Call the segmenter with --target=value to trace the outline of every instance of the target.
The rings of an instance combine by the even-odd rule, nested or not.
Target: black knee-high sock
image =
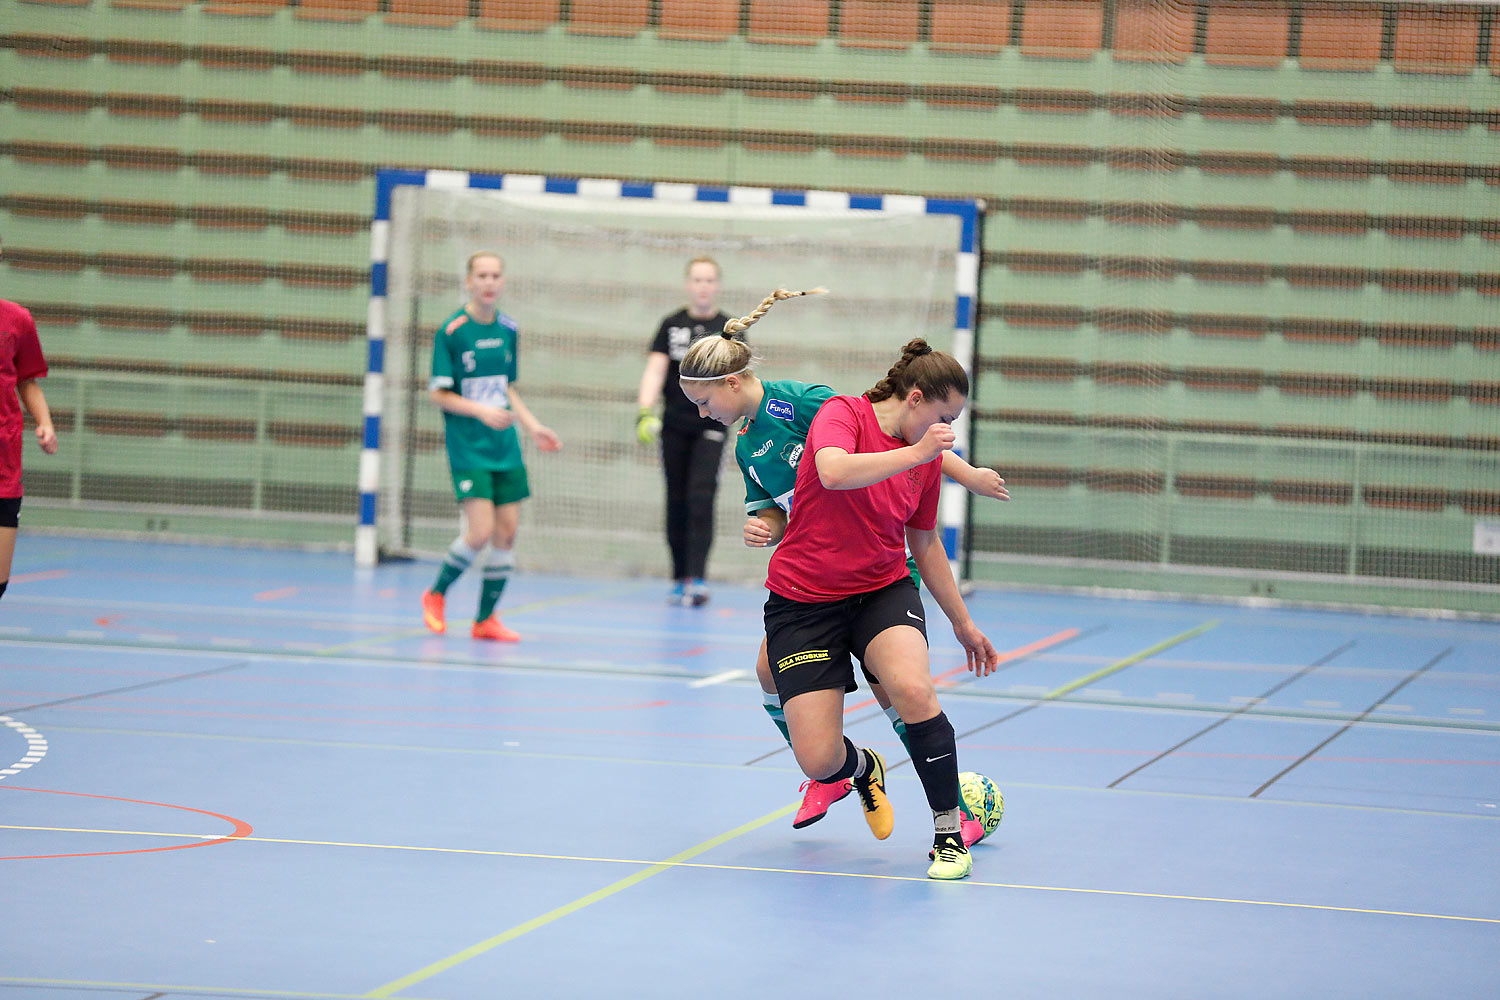
[[[830,784],[850,778],[863,773],[863,753],[845,736],[843,740],[846,753],[844,763],[838,770],[828,777],[817,779],[824,784]]]
[[[937,716],[919,723],[906,723],[906,734],[911,750],[913,764],[924,788],[930,807],[936,814],[959,808],[958,766],[956,756],[955,731],[944,713],[940,712]]]

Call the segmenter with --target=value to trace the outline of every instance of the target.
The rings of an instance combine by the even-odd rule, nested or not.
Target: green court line
[[[601,590],[534,601],[504,608],[505,615],[509,617],[588,600],[607,599],[625,591],[617,585]],[[324,647],[313,654],[320,656],[336,655],[342,652],[362,647],[430,635],[430,630],[423,626],[419,628],[409,628],[394,632]]]
[[[1219,624],[1219,620],[1212,620],[1185,632],[1165,640],[1115,663],[1069,682],[1045,694],[1042,700],[1056,700],[1079,688],[1086,686],[1115,673],[1158,653],[1212,629]]]
[[[326,656],[335,655],[366,646],[372,646],[406,639],[417,638],[433,634],[426,627],[422,626],[324,647],[304,654],[312,656]]]
[[[179,994],[203,996],[234,996],[280,998],[292,1000],[362,1000],[362,994],[322,993],[226,987],[190,986],[156,983],[100,981],[0,976],[0,984],[31,985],[49,988],[74,987],[82,989],[150,991],[159,994]],[[407,997],[402,1000],[419,1000],[419,998]]]
[[[689,859],[793,813],[799,807],[795,802],[712,838],[596,891],[525,922],[450,956],[364,994],[365,999],[390,997],[412,985],[426,980],[494,948],[624,890],[662,872],[679,866]]]
[[[146,651],[179,654],[208,654],[228,658],[346,662],[357,665],[429,670],[438,669],[497,671],[504,670],[652,679],[700,679],[703,674],[685,669],[674,670],[594,663],[574,663],[537,659],[509,658],[501,662],[449,652],[437,655],[370,652],[330,652],[326,649],[279,649],[160,641],[0,635],[0,647],[36,645],[135,652]],[[393,633],[381,638],[389,642]],[[420,634],[431,635],[424,627]]]

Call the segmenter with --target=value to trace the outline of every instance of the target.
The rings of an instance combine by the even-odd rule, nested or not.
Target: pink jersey
[[[827,602],[877,590],[907,575],[904,527],[931,530],[936,526],[940,481],[941,457],[861,489],[828,490],[817,475],[815,457],[819,448],[834,446],[853,454],[883,452],[905,447],[907,442],[882,432],[871,403],[863,397],[832,396],[812,422],[799,464],[786,534],[770,559],[767,587],[777,595],[808,603]]]
[[[34,322],[29,311],[12,302],[0,299],[0,497],[9,498],[22,496],[21,467],[23,432],[23,414],[15,388],[20,381],[44,377],[48,373]]]

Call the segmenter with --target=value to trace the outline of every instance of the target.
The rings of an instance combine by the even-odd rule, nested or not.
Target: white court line
[[[8,716],[0,715],[0,724],[17,732],[27,741],[27,753],[7,768],[0,769],[0,778],[17,774],[39,762],[45,757],[48,747],[47,739],[25,723]]]
[[[723,683],[737,678],[746,675],[747,671],[740,669],[731,669],[690,682],[687,686],[691,688],[699,688]]]

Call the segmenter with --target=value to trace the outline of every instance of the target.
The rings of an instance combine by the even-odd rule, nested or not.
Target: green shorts
[[[455,496],[460,503],[469,499],[486,499],[496,506],[523,500],[530,496],[528,477],[524,465],[505,470],[451,470]]]

